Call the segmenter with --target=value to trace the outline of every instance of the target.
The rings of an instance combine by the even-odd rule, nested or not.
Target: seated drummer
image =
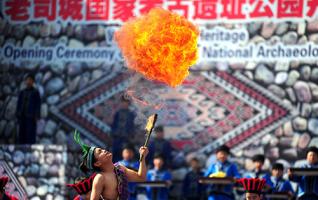
[[[309,200],[318,199],[318,176],[311,176],[313,177],[305,176],[298,176],[293,174],[291,170],[288,170],[289,180],[296,182],[299,184],[298,193],[297,195],[299,200]],[[309,147],[307,151],[307,155],[306,162],[299,168],[316,168],[318,171],[318,148],[316,147]]]
[[[284,179],[283,178],[284,168],[283,164],[279,163],[276,163],[272,165],[271,176],[265,178],[267,185],[269,185],[270,189],[271,192],[274,193],[281,192],[285,192],[291,195],[293,195],[294,192],[292,187],[289,181]]]
[[[154,167],[153,169],[148,170],[147,175],[147,181],[167,181],[167,185],[171,185],[171,182],[172,178],[171,173],[167,170],[165,168],[165,160],[163,155],[161,154],[156,154],[154,157],[153,163]],[[147,196],[149,200],[153,199],[162,200],[168,200],[169,189],[167,188],[154,188],[148,187],[147,190]],[[153,197],[155,191],[156,189],[156,197]]]
[[[239,178],[240,176],[236,165],[228,160],[228,157],[230,153],[230,150],[228,146],[222,145],[216,151],[216,156],[217,160],[216,162],[211,164],[211,165],[205,173],[206,178],[207,177],[220,177],[220,173],[224,175],[224,177],[228,177]],[[221,185],[212,184],[209,189],[210,192],[208,200],[234,200],[235,198],[233,192],[233,185],[219,186]]]

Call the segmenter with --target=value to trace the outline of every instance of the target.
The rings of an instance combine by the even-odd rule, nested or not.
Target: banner
[[[234,62],[246,62],[251,61],[262,62],[260,61],[271,62],[283,59],[287,62],[294,61],[316,61],[318,54],[318,45],[312,42],[307,42],[303,44],[287,44],[282,41],[277,41],[272,44],[265,41],[257,44],[248,41],[249,35],[246,29],[241,28],[239,29],[226,29],[222,27],[218,27],[211,29],[202,28],[201,31],[199,44],[200,50],[200,61],[205,62],[209,61],[214,62],[221,62],[225,59]]]
[[[287,62],[292,61],[313,61],[318,55],[317,39],[313,37],[302,41],[297,41],[299,37],[304,36],[309,31],[305,29],[305,22],[313,20],[317,14],[318,2],[313,0],[270,0],[266,1],[244,0],[196,0],[190,1],[186,0],[168,1],[158,0],[154,1],[144,0],[131,0],[127,1],[115,0],[81,0],[77,1],[69,0],[49,0],[45,1],[35,0],[4,0],[2,4],[2,15],[6,21],[17,26],[22,26],[30,24],[42,24],[41,30],[46,37],[55,35],[49,31],[61,32],[71,26],[84,25],[98,27],[87,33],[92,35],[90,39],[94,42],[94,35],[101,35],[105,41],[103,45],[94,44],[89,46],[82,44],[76,40],[71,41],[67,44],[57,43],[46,45],[36,43],[31,45],[24,40],[22,46],[6,42],[1,48],[0,57],[6,62],[17,64],[22,61],[43,62],[51,63],[57,60],[61,62],[71,62],[75,61],[86,62],[104,62],[112,64],[118,61],[123,61],[119,50],[112,40],[114,31],[124,22],[131,18],[147,12],[152,8],[159,6],[181,14],[198,25],[200,30],[199,53],[199,64],[209,62],[221,62],[225,59],[231,62],[271,62],[283,59]],[[274,34],[273,29],[281,25],[283,30],[287,23],[293,22],[298,26],[296,30],[285,31],[286,35],[280,34],[275,41],[268,41],[269,37]],[[260,22],[267,22],[258,30],[254,30]],[[262,31],[257,38],[254,31]],[[25,40],[34,40],[28,36]],[[228,26],[221,25],[224,21]]]
[[[48,0],[44,1],[38,0],[3,0],[2,12],[7,20],[18,23],[24,23],[44,21],[53,22],[88,23],[103,23],[124,22],[131,18],[147,12],[154,7],[160,7],[177,12],[183,15],[187,18],[196,22],[208,23],[229,22],[239,23],[256,21],[260,20],[283,21],[300,21],[313,18],[317,13],[318,4],[316,0],[165,0],[73,0]]]

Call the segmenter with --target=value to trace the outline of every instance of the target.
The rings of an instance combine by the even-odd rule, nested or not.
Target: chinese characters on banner
[[[183,15],[190,20],[206,23],[207,22],[216,22],[224,20],[236,22],[246,22],[265,19],[284,20],[292,20],[313,18],[318,15],[318,0],[3,0],[2,13],[4,17],[13,22],[23,23],[24,22],[45,20],[50,22],[53,21],[69,21],[73,23],[79,22],[82,23],[106,23],[110,21],[119,22],[125,22],[130,18],[148,12],[151,8],[160,7],[173,11]]]

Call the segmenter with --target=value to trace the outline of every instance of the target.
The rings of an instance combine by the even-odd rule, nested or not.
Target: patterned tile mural
[[[157,102],[161,100],[160,107],[157,111],[159,115],[159,124],[166,126],[166,131],[174,147],[179,150],[196,151],[210,153],[217,147],[221,145],[226,144],[235,150],[241,149],[262,136],[276,128],[296,114],[294,109],[283,104],[269,91],[238,73],[231,74],[223,71],[213,71],[199,73],[194,71],[182,86],[174,89],[157,85],[146,86],[149,82],[141,78],[136,84],[153,92],[152,95],[156,94]],[[127,92],[130,80],[126,72],[116,74],[111,73],[80,91],[62,101],[60,104],[52,108],[53,113],[71,127],[80,130],[94,143],[102,145],[107,141],[107,137],[110,133],[111,125],[114,112],[118,106],[119,97]],[[142,113],[145,117],[149,110],[135,104],[134,109],[137,113]],[[144,96],[151,95],[145,92]]]

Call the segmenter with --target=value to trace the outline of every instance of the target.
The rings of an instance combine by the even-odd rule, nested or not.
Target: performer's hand
[[[147,147],[143,146],[141,148],[140,146],[139,152],[141,158],[142,156],[144,160],[147,155],[148,155],[149,151]]]

